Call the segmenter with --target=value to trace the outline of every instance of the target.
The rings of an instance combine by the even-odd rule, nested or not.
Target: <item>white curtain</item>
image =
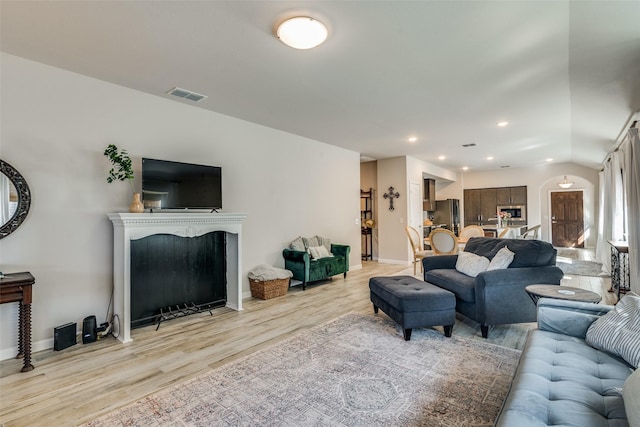
[[[609,275],[611,271],[610,265],[611,247],[607,242],[609,240],[624,240],[625,229],[625,201],[622,171],[623,167],[623,152],[617,151],[610,154],[609,160],[605,162],[604,169],[600,174],[600,185],[598,238],[596,248],[596,260],[603,264],[602,271]]]
[[[627,201],[627,217],[628,221],[627,238],[629,246],[630,285],[633,292],[640,294],[640,149],[639,128],[633,128],[629,130],[629,134],[627,142],[623,149],[624,153],[625,161],[623,172],[623,178],[625,185]]]

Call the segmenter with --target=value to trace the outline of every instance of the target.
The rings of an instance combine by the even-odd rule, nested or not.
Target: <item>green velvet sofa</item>
[[[303,290],[306,289],[307,283],[327,279],[339,274],[343,274],[345,278],[349,269],[349,262],[350,246],[346,245],[331,244],[331,257],[312,259],[311,255],[306,251],[293,250],[288,248],[283,250],[283,255],[285,262],[285,269],[290,270],[293,274],[293,279],[302,281]]]

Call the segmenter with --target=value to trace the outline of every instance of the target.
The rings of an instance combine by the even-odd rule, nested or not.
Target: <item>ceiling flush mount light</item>
[[[417,138],[418,137],[412,136],[408,138],[408,141],[413,143],[414,142],[418,141],[417,140]]]
[[[463,172],[464,171],[466,171],[470,168],[466,166],[462,167]]]
[[[288,46],[298,49],[308,49],[316,47],[324,42],[328,35],[328,31],[325,25],[319,21],[309,17],[300,16],[288,19],[280,24],[277,29],[276,35],[278,39]]]
[[[548,162],[552,162],[553,160],[553,158],[547,158],[546,161]]]
[[[571,182],[567,180],[567,176],[564,176],[564,180],[563,181],[558,183],[559,186],[564,189],[567,189],[573,186],[575,182]]]
[[[489,156],[485,159],[488,160],[489,160],[489,161],[494,159],[494,157],[493,156]]]
[[[447,158],[443,155],[442,155],[437,158],[440,160],[444,160]]]
[[[504,122],[498,122],[497,125],[499,127],[505,127],[510,123],[506,121],[502,121]]]

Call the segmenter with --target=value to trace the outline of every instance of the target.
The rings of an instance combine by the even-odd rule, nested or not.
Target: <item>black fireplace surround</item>
[[[226,305],[227,298],[226,289],[226,233],[222,231],[213,231],[198,237],[182,237],[169,234],[156,234],[137,240],[131,240],[131,327],[135,328],[158,322],[162,311],[175,310],[186,305],[195,306],[202,311]]]

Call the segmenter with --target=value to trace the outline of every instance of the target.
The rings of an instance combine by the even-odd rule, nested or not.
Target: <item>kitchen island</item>
[[[520,224],[515,225],[513,224],[506,227],[499,227],[495,224],[489,224],[481,226],[485,232],[485,236],[498,237],[507,227],[508,231],[504,238],[518,238],[527,231],[529,225],[525,224],[520,225]]]

